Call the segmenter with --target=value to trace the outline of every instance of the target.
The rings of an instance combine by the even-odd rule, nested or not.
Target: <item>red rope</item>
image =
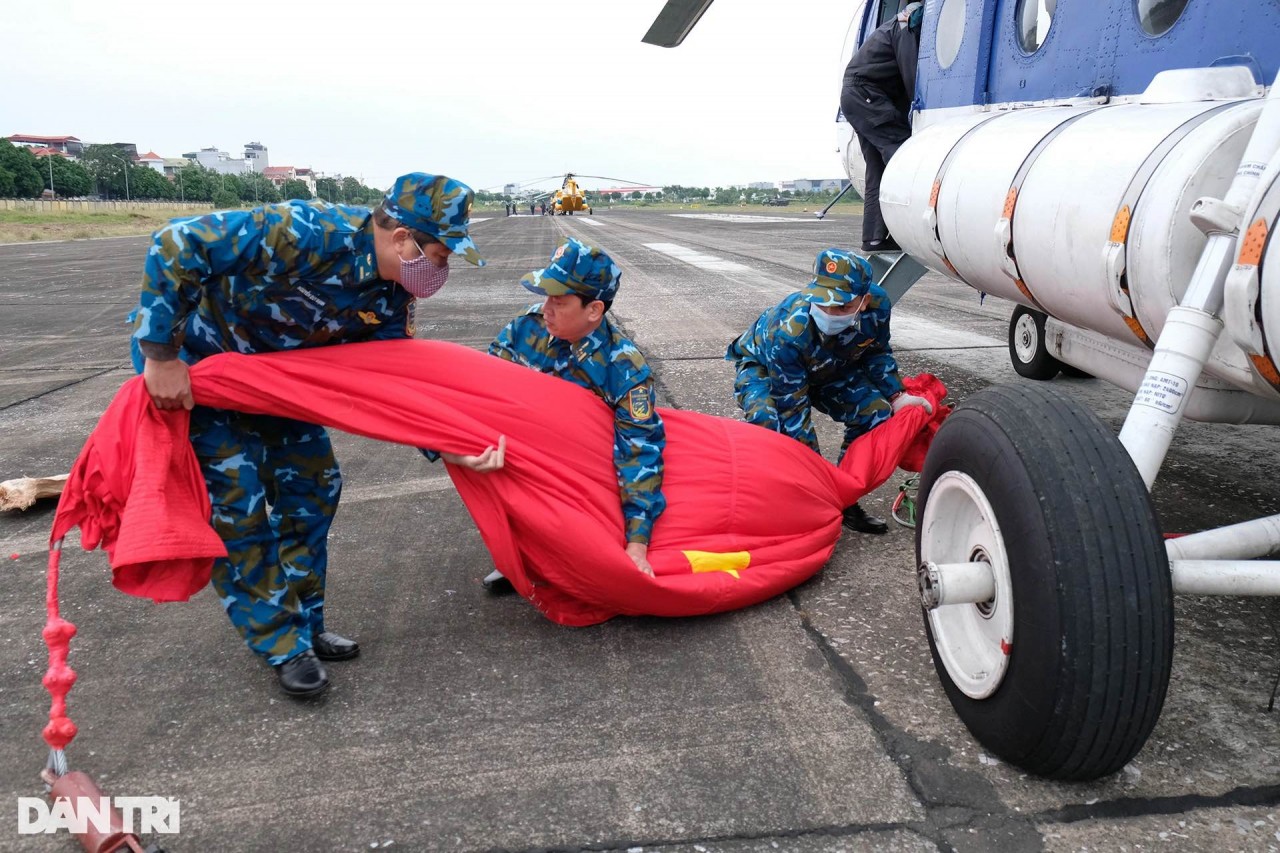
[[[43,731],[43,737],[52,749],[63,750],[77,734],[77,726],[66,716],[66,697],[76,679],[76,674],[66,663],[71,639],[76,633],[75,626],[59,616],[58,588],[61,540],[50,549],[47,579],[47,592],[46,599],[47,621],[42,633],[49,650],[49,666],[42,682],[52,697],[49,720]]]

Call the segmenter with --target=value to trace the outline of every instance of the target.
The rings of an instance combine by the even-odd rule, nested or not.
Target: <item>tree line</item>
[[[313,197],[305,181],[291,178],[279,187],[259,173],[221,174],[194,163],[178,168],[171,179],[147,166],[134,163],[125,152],[113,145],[91,145],[86,147],[79,162],[57,155],[36,157],[30,149],[0,138],[0,197],[40,198],[50,189],[59,197],[81,197],[96,193],[105,199],[174,200],[181,202],[211,202],[219,208],[277,202],[287,199],[309,200]],[[383,190],[366,186],[349,176],[339,181],[329,178],[317,179],[316,198],[337,203],[374,205],[383,198]]]

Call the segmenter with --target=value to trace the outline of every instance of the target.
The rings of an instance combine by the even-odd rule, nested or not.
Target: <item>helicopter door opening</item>
[[[841,78],[848,62],[873,31],[896,16],[900,8],[912,0],[867,0],[854,10],[853,19],[858,22],[856,39],[852,47],[842,56],[840,70]],[[836,133],[837,151],[841,156],[846,174],[861,198],[865,193],[865,163],[852,127],[837,107],[835,119],[837,124]]]

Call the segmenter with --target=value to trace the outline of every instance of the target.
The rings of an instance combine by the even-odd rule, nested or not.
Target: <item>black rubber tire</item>
[[[1045,382],[1056,377],[1063,365],[1047,351],[1045,344],[1045,325],[1046,315],[1023,306],[1018,306],[1011,317],[1008,332],[1008,346],[1010,359],[1015,371],[1022,377]],[[1020,357],[1016,343],[1019,322],[1024,316],[1028,316],[1034,321],[1035,340],[1025,342],[1035,347],[1029,360]]]
[[[1093,375],[1081,369],[1062,362],[1061,367],[1062,375],[1071,378],[1083,378],[1090,379],[1095,378]]]
[[[1148,491],[1118,439],[1096,416],[1065,394],[1043,386],[992,386],[968,398],[943,424],[929,450],[920,482],[917,519],[925,518],[932,486],[945,471],[960,471],[972,477],[990,503],[998,521],[1010,566],[1014,625],[1008,670],[992,696],[975,701],[955,686],[937,652],[927,611],[924,619],[934,663],[951,704],[979,743],[1004,760],[1037,775],[1060,780],[1092,780],[1118,771],[1142,748],[1161,712],[1170,676],[1174,633],[1172,584],[1165,546]],[[916,553],[919,562],[923,523],[917,522]]]

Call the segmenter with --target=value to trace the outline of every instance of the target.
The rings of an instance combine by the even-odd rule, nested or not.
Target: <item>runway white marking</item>
[[[921,350],[940,349],[966,349],[989,348],[1007,349],[1007,343],[982,334],[960,330],[908,313],[904,309],[894,308],[891,319],[891,345],[897,348]]]
[[[470,224],[473,224],[481,222],[488,221],[491,217],[474,217],[469,220]]]
[[[689,264],[708,270],[723,272],[743,272],[751,270],[747,266],[722,259],[716,256],[705,254],[676,244],[666,243],[645,243],[644,246]]]
[[[594,226],[602,226],[606,223],[589,218],[576,220],[582,224],[588,224]]]
[[[674,217],[734,222],[757,223],[815,223],[820,221],[813,217],[809,218],[799,217],[762,216],[738,214],[667,214]]]

